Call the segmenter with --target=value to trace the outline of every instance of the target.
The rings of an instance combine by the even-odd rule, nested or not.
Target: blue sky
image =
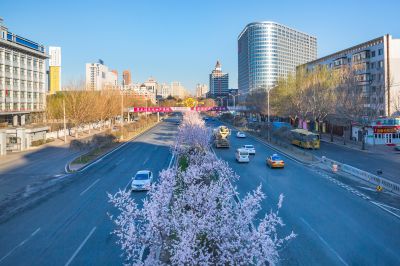
[[[101,58],[111,69],[117,69],[121,74],[123,69],[131,69],[133,81],[142,82],[150,76],[154,76],[159,82],[181,81],[188,89],[193,90],[196,83],[208,83],[208,75],[213,68],[217,59],[221,61],[223,71],[230,73],[230,87],[237,88],[237,37],[246,24],[256,21],[271,20],[310,34],[316,36],[318,41],[318,55],[322,56],[373,38],[389,33],[400,39],[400,1],[383,1],[358,0],[336,1],[310,1],[266,0],[262,1],[244,0],[184,1],[180,0],[140,1],[99,0],[81,1],[70,0],[58,1],[36,1],[0,0],[0,16],[10,31],[47,46],[62,46],[62,70],[63,84],[84,79],[86,62],[94,62]]]

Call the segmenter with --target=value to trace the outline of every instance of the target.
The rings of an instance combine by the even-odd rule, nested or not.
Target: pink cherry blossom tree
[[[234,199],[238,194],[235,188],[231,185],[238,177],[225,161],[218,159],[208,146],[208,141],[195,139],[196,132],[207,132],[205,124],[196,113],[189,113],[184,116],[183,122],[179,130],[175,152],[177,156],[186,156],[189,165],[184,169],[179,167],[174,167],[164,170],[160,174],[158,183],[153,185],[141,209],[127,191],[120,191],[113,195],[109,195],[109,200],[118,209],[119,214],[112,218],[116,226],[115,233],[128,262],[139,265],[160,265],[164,264],[183,265],[263,265],[267,262],[273,264],[277,262],[279,258],[278,250],[288,241],[296,236],[293,232],[287,236],[280,238],[277,232],[278,227],[285,226],[279,215],[279,210],[282,206],[283,196],[280,196],[276,210],[272,210],[260,220],[256,220],[256,216],[259,212],[265,196],[260,187],[245,196],[239,205]],[[139,260],[143,247],[148,247],[149,253],[144,261]],[[187,147],[201,147],[188,151]],[[179,149],[180,145],[187,148]]]

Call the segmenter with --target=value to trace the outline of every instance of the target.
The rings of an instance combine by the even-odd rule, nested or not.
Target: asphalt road
[[[280,233],[285,234],[292,230],[299,236],[281,249],[282,265],[400,265],[400,219],[382,210],[363,198],[322,177],[311,168],[284,157],[287,164],[284,170],[273,170],[266,167],[265,158],[274,151],[251,138],[239,139],[231,136],[231,149],[216,149],[217,155],[228,161],[231,166],[242,177],[234,184],[238,189],[241,197],[261,184],[268,198],[263,204],[261,214],[275,207],[280,193],[285,195],[284,205],[280,213],[286,225]],[[131,177],[138,169],[151,169],[155,174],[168,166],[171,156],[169,147],[172,143],[176,125],[168,122],[164,122],[132,142],[130,142],[83,172],[73,175],[74,181],[67,184],[57,193],[0,225],[0,265],[123,265],[122,254],[114,236],[110,234],[113,226],[106,213],[116,214],[115,210],[107,201],[106,192],[114,193],[128,185]],[[237,164],[234,158],[234,149],[245,144],[254,144],[257,152],[249,164]],[[139,192],[132,195],[139,201],[145,197],[145,193]],[[212,122],[213,126],[218,122]]]
[[[111,235],[113,225],[106,213],[115,214],[116,210],[108,203],[107,192],[114,193],[125,188],[136,171],[143,169],[150,169],[157,177],[159,171],[168,166],[171,157],[170,152],[170,146],[173,142],[176,129],[176,125],[168,122],[163,122],[148,132],[122,147],[81,173],[73,174],[74,181],[67,184],[58,191],[28,210],[18,214],[4,223],[0,224],[0,265],[123,265],[122,253],[116,242],[115,236]],[[145,196],[146,192],[136,192],[132,195],[140,202]]]
[[[264,162],[267,156],[276,152],[250,137],[239,139],[235,137],[235,130],[230,138],[231,145],[230,149],[215,149],[216,154],[227,162],[242,177],[235,182],[241,198],[261,184],[267,198],[263,203],[260,215],[276,207],[279,195],[283,193],[285,197],[280,213],[286,225],[281,234],[287,234],[292,230],[298,234],[297,238],[284,247],[281,252],[281,265],[400,265],[400,219],[377,207],[369,201],[323,177],[315,171],[312,167],[303,165],[283,156],[286,163],[285,169],[269,169]],[[256,155],[251,157],[250,163],[236,163],[234,155],[235,149],[245,144],[253,144],[256,148]],[[212,126],[216,126],[220,122],[207,122]]]
[[[79,155],[80,151],[69,150],[69,144],[65,145],[59,146],[49,146],[45,148],[37,150],[8,155],[7,157],[1,159],[0,168],[0,201],[12,193],[17,193],[21,192],[28,187],[36,183],[44,182],[49,179],[59,176],[65,173],[65,164],[74,158]]]

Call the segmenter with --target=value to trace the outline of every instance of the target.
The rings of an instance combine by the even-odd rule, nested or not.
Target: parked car
[[[240,162],[249,162],[250,158],[249,160],[249,155],[248,151],[242,148],[240,148],[236,150],[235,156],[237,161]]]
[[[245,133],[244,133],[240,131],[238,131],[236,135],[238,138],[246,138],[246,137]]]
[[[137,191],[150,190],[152,181],[153,179],[153,174],[151,171],[147,170],[139,170],[132,179],[131,187],[132,191]]]
[[[254,145],[243,145],[243,146],[242,148],[246,150],[247,150],[250,155],[255,155],[256,151]]]
[[[267,166],[269,166],[271,168],[284,168],[285,164],[282,158],[277,154],[272,154],[274,155],[269,156],[266,161]]]
[[[396,144],[394,148],[396,151],[400,151],[400,144]]]

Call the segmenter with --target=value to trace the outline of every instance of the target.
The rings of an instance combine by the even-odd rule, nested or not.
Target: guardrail
[[[351,166],[346,164],[341,163],[337,161],[327,158],[323,156],[321,159],[321,162],[330,164],[331,166],[336,165],[337,165],[338,169],[344,172],[352,175],[361,179],[377,186],[380,186],[387,190],[392,192],[393,193],[400,195],[400,184],[398,184],[382,177],[373,174],[362,170]]]

